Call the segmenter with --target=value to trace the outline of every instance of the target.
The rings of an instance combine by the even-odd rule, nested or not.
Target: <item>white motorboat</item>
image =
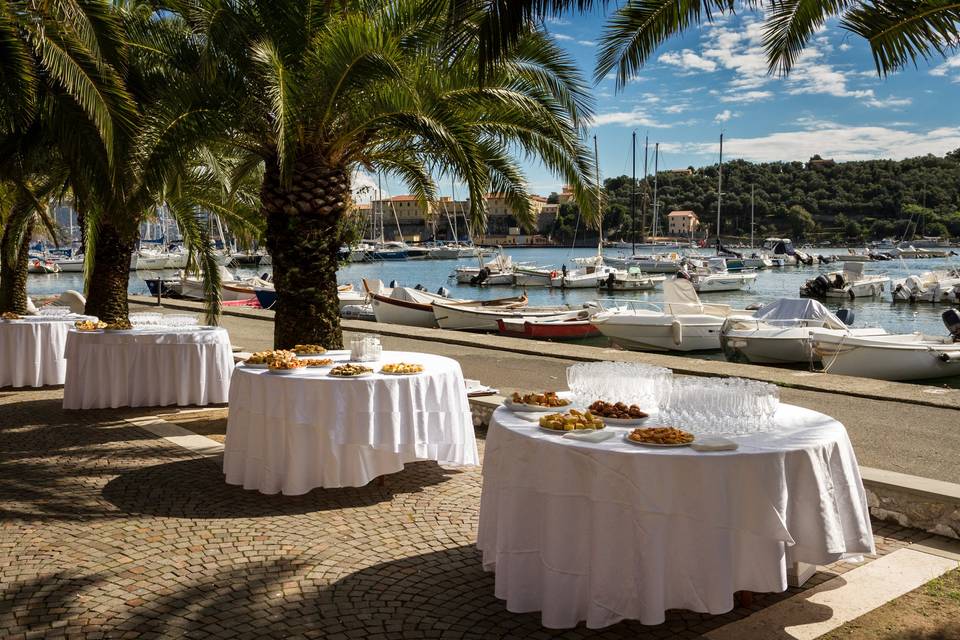
[[[514,285],[524,287],[549,287],[551,282],[551,278],[557,273],[555,269],[516,265],[514,268]]]
[[[527,307],[526,296],[522,296],[522,302],[504,304],[492,307],[475,302],[458,303],[434,301],[433,310],[438,326],[443,329],[474,331],[498,331],[498,320],[520,317],[535,318],[553,317],[564,312],[570,311],[575,308],[567,305],[561,306]]]
[[[558,272],[552,272],[549,285],[554,288],[566,289],[585,288],[596,288],[602,280],[607,280],[608,274],[617,272],[615,268],[604,265],[602,255],[586,259],[575,259],[581,266],[571,270],[563,268]]]
[[[960,376],[960,312],[950,308],[942,316],[950,334],[946,337],[925,335],[920,333],[857,337],[830,335],[812,335],[813,349],[822,361],[824,369],[827,373],[891,380],[916,380]]]
[[[749,311],[732,309],[729,305],[705,304],[700,301],[692,284],[688,280],[675,279],[664,282],[664,300],[661,304],[635,301],[613,301],[612,306],[602,305],[604,309],[590,320],[603,334],[622,347],[637,350],[678,351],[720,350],[720,332],[723,322],[732,315],[748,315]]]
[[[631,267],[626,270],[616,270],[609,272],[605,278],[598,281],[598,288],[609,291],[635,291],[652,290],[659,284],[666,280],[666,275],[651,275],[645,274],[637,267]]]
[[[164,252],[148,249],[144,249],[133,253],[131,256],[130,270],[161,270],[166,269],[169,262],[168,257]]]
[[[84,272],[84,256],[75,254],[69,257],[64,256],[52,258],[62,272],[75,273]]]
[[[61,269],[58,263],[51,259],[44,257],[30,257],[28,263],[27,272],[34,274],[52,274],[59,273]]]
[[[807,297],[820,298],[827,297],[842,298],[875,297],[881,295],[890,281],[889,277],[882,275],[872,275],[864,274],[864,264],[861,262],[845,263],[843,265],[843,270],[820,275],[806,282],[800,289],[800,297]]]
[[[811,336],[823,334],[854,336],[866,336],[885,335],[886,331],[880,328],[851,328],[847,325],[853,321],[853,313],[846,308],[835,314],[831,313],[821,302],[815,300],[782,298],[759,309],[751,316],[732,316],[726,319],[721,328],[720,342],[726,358],[731,361],[744,360],[754,363],[803,363],[819,360],[812,351]]]
[[[476,267],[459,267],[454,270],[454,275],[458,283],[478,285],[512,285],[514,276],[512,258],[500,252],[486,263]]]
[[[809,265],[813,264],[813,257],[803,252],[797,251],[792,244],[791,238],[766,238],[763,244],[763,249],[772,252],[774,258],[779,258],[783,260],[783,266],[796,266],[800,264],[804,264]]]
[[[636,267],[647,273],[668,274],[675,274],[680,270],[685,260],[684,256],[675,252],[665,254],[655,254],[651,255],[635,254],[629,256],[605,257],[605,263],[616,268],[625,269]]]
[[[755,254],[749,257],[743,257],[742,261],[744,268],[753,269],[763,269],[772,268],[776,266],[783,266],[783,260],[781,259],[775,260],[764,254]]]
[[[929,302],[960,303],[960,269],[929,271],[918,275],[914,275],[892,282],[892,293],[894,302]]]
[[[494,308],[500,306],[508,306],[512,309],[526,304],[526,296],[515,297],[483,301],[452,299],[440,293],[434,294],[424,290],[406,287],[384,287],[380,280],[371,281],[364,278],[363,284],[371,300],[372,308],[377,322],[434,328],[438,326],[433,309],[434,301],[459,304],[471,304],[487,308]]]
[[[689,279],[698,293],[742,290],[751,288],[757,276],[755,272],[744,271],[734,272],[728,271],[725,257],[711,257],[704,261],[691,261],[690,266],[679,272],[677,277]]]

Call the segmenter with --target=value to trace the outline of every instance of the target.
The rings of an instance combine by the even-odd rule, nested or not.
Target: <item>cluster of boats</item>
[[[30,252],[27,272],[36,274],[69,273],[83,273],[85,260],[83,253],[67,248],[62,249],[47,248]],[[141,248],[131,254],[130,271],[146,271],[181,270],[186,268],[188,263],[188,252],[182,245],[172,245],[166,248]],[[262,251],[233,251],[219,250],[214,252],[215,259],[220,266],[247,267],[270,266],[272,262],[269,255]]]
[[[351,262],[368,262],[429,259],[434,260],[455,260],[465,258],[483,257],[492,254],[492,250],[476,247],[471,243],[449,242],[438,242],[419,244],[411,244],[401,241],[383,241],[365,240],[354,246],[341,248],[340,253],[343,260]]]

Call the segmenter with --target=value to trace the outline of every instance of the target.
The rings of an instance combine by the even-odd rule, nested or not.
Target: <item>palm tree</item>
[[[956,49],[960,38],[960,4],[952,0],[748,0],[746,7],[764,9],[764,44],[770,71],[787,75],[813,34],[830,19],[839,19],[840,27],[867,40],[879,75],[884,76],[920,59],[943,56]],[[734,13],[737,0],[627,0],[610,17],[604,31],[595,74],[597,80],[615,69],[620,88],[633,77],[663,42],[691,27],[712,21],[714,16]],[[450,0],[448,15],[450,28],[455,31],[465,17],[477,16],[482,26],[484,60],[492,61],[501,56],[536,22],[546,17],[608,5],[610,0]]]
[[[263,168],[261,199],[277,294],[274,343],[279,349],[306,342],[341,347],[336,273],[351,204],[351,177],[360,168],[398,177],[424,204],[436,196],[432,174],[448,174],[469,185],[472,222],[478,229],[485,219],[484,194],[491,188],[503,193],[529,223],[530,207],[523,175],[510,153],[512,147],[539,159],[573,185],[577,196],[588,212],[594,201],[588,188],[591,159],[580,141],[591,102],[573,64],[540,32],[530,32],[490,70],[483,88],[477,85],[478,32],[474,24],[461,29],[461,56],[444,56],[443,3],[410,0],[300,1],[288,0],[186,0],[170,3],[208,49],[211,84],[206,93],[220,93],[230,112],[224,114],[232,144],[249,155],[240,169]]]

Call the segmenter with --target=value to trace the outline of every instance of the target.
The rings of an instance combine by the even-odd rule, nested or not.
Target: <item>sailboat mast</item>
[[[459,245],[459,238],[457,226],[457,217],[455,191],[455,180],[452,174],[451,177],[451,205],[453,213],[453,226],[454,240],[457,245]]]
[[[378,173],[378,209],[380,220],[380,244],[382,245],[385,239],[384,236],[384,229],[383,220],[384,216],[383,207],[382,188],[381,179],[381,175],[382,174]]]
[[[649,136],[645,134],[644,159],[644,166],[643,170],[644,174],[644,189],[641,216],[641,240],[646,241],[645,217],[646,213],[648,186],[648,174]]]
[[[636,131],[632,131],[632,169],[631,192],[630,200],[631,206],[631,219],[632,253],[636,253],[636,207],[635,199],[636,177]]]
[[[598,149],[597,136],[594,134],[595,160],[596,182],[597,187],[598,225],[599,229],[598,252],[598,256],[602,256],[603,234],[603,230],[602,223],[603,219],[602,202],[602,190],[600,180],[599,160]]]
[[[754,247],[754,197],[755,185],[751,184],[751,227],[750,248],[753,249]]]
[[[652,224],[654,239],[659,231],[658,226],[658,166],[659,152],[659,144],[658,141],[655,145],[654,174],[653,208],[653,222]]]
[[[718,256],[720,251],[720,218],[721,210],[722,188],[722,161],[723,139],[723,133],[720,134],[720,151],[718,171],[718,195],[717,218],[717,246],[716,248]]]

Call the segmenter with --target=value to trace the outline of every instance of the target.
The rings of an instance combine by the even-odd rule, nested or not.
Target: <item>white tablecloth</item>
[[[65,376],[66,364],[63,354],[68,332],[75,321],[86,316],[72,316],[57,319],[39,316],[31,316],[15,322],[0,321],[0,387],[39,387],[47,385],[63,385]]]
[[[379,476],[400,471],[405,463],[420,460],[434,460],[444,466],[478,465],[479,459],[464,381],[459,363],[449,358],[422,353],[384,352],[380,362],[367,364],[376,371],[383,363],[400,362],[424,364],[425,372],[411,376],[372,375],[346,379],[327,376],[329,368],[312,369],[286,376],[240,366],[235,370],[230,393],[230,407],[224,458],[225,481],[267,494],[299,495],[319,487],[363,486]],[[348,353],[340,352],[326,355],[340,362],[348,362]]]
[[[182,329],[151,330],[145,329],[129,332],[79,332],[71,329],[67,337],[65,355],[67,362],[63,407],[67,409],[79,409],[178,405],[182,406],[224,403],[228,400],[230,380],[234,365],[229,335],[223,328],[186,328]]]
[[[501,408],[493,416],[486,442],[478,539],[485,570],[496,570],[495,593],[512,612],[541,611],[544,627],[568,628],[584,620],[589,628],[601,628],[628,618],[655,625],[664,621],[664,610],[674,608],[717,614],[732,610],[734,591],[777,592],[787,589],[787,567],[795,562],[822,564],[875,552],[867,504],[855,456],[843,425],[827,416],[794,406],[780,405],[774,431],[732,438],[741,444],[738,451],[699,453],[689,448],[645,448],[622,441],[623,428],[616,438],[597,444],[582,443],[551,434]]]

